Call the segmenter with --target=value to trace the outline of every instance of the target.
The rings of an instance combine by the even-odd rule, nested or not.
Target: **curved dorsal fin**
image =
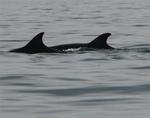
[[[45,46],[42,40],[43,38],[44,32],[40,32],[42,33],[37,34],[28,44],[23,47],[25,48],[29,48],[33,49],[36,48],[37,49],[38,48],[45,47]]]
[[[42,40],[44,33],[45,32],[40,32],[42,33],[37,34],[32,40],[23,47],[11,50],[10,51],[10,52],[27,53],[32,54],[42,52],[58,52],[56,50],[49,48],[46,46],[44,44]]]
[[[112,49],[112,47],[110,47],[107,43],[107,41],[108,37],[112,34],[110,33],[104,33],[100,35],[95,39],[88,44],[90,47],[102,49]]]

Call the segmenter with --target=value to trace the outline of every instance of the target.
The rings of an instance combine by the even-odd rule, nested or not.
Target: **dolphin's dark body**
[[[44,44],[42,40],[44,33],[45,32],[42,32],[38,34],[26,45],[24,47],[11,50],[9,51],[11,52],[26,53],[30,54],[39,53],[63,53],[67,52],[65,50],[69,49],[84,48],[101,49],[114,49],[114,48],[108,45],[107,42],[108,37],[112,34],[110,33],[106,33],[102,34],[95,39],[89,43],[81,43],[67,44],[59,45],[48,47]]]
[[[11,50],[10,51],[10,52],[23,53],[33,54],[38,53],[61,53],[63,52],[52,48],[47,47],[44,43],[43,44],[42,38],[44,34],[44,32],[40,32],[42,33],[37,34],[30,42],[23,47]]]
[[[109,46],[106,41],[107,41],[107,38],[112,34],[108,33],[103,33],[105,34],[102,34],[95,39],[89,43],[78,43],[68,44],[58,45],[50,47],[51,48],[52,48],[63,51],[64,50],[70,49],[81,48],[89,48],[93,49],[91,48],[98,49],[113,49],[113,47]]]

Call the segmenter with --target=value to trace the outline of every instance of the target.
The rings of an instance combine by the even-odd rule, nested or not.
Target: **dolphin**
[[[100,35],[92,41],[88,43],[79,43],[65,44],[53,46],[49,47],[55,49],[62,51],[69,49],[84,48],[88,49],[86,48],[93,49],[114,49],[114,48],[108,45],[107,42],[108,37],[112,34],[110,33],[104,33]]]
[[[23,47],[11,50],[9,52],[24,53],[30,54],[41,53],[63,53],[63,51],[62,51],[48,47],[44,44],[42,40],[44,33],[45,32],[40,32],[42,33],[37,34],[32,40]]]
[[[81,48],[98,49],[114,49],[114,48],[108,45],[107,42],[108,37],[112,34],[110,33],[104,33],[100,35],[92,41],[88,43],[79,43],[65,44],[53,46],[49,47],[44,44],[42,40],[43,38],[44,32],[40,32],[42,33],[37,34],[32,40],[23,47],[11,50],[9,51],[11,52],[26,53],[30,54],[41,53],[66,53],[65,49],[66,50],[71,49]]]

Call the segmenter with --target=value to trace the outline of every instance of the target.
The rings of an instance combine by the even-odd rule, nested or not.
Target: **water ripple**
[[[0,81],[3,80],[16,80],[24,78],[22,75],[11,75],[9,76],[8,74],[7,76],[1,77],[0,76]]]
[[[150,25],[144,24],[139,24],[137,25],[131,25],[134,27],[140,27],[138,28],[143,27],[150,27]]]
[[[95,98],[97,99],[93,98],[91,99],[87,99],[72,101],[67,101],[66,103],[70,105],[77,106],[86,106],[90,105],[88,106],[94,105],[95,107],[95,105],[112,104],[121,103],[119,102],[124,103],[122,102],[127,103],[129,102],[132,103],[130,102],[134,103],[138,100],[140,99],[132,98],[119,98],[115,97],[117,98]],[[59,102],[60,105],[62,103],[63,104],[66,102],[62,101],[64,102]]]
[[[16,92],[27,93],[37,93],[50,95],[61,96],[78,96],[86,94],[103,93],[110,92],[110,93],[129,94],[134,94],[146,92],[150,92],[150,84],[144,84],[142,85],[125,86],[114,86],[110,87],[104,86],[105,87],[99,86],[92,86],[76,88],[67,88],[63,89],[65,88],[55,89],[39,89],[37,88],[38,89],[22,90],[16,90]]]
[[[150,66],[141,66],[137,67],[133,67],[130,69],[136,69],[141,70],[146,69],[150,69]]]

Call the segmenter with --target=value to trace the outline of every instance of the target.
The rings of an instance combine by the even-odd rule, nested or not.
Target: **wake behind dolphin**
[[[80,43],[66,44],[58,45],[49,47],[44,44],[42,39],[43,39],[44,32],[40,32],[42,33],[37,34],[30,42],[23,47],[11,50],[10,51],[10,52],[25,53],[31,54],[40,53],[66,53],[65,49],[66,50],[71,49],[82,48],[99,49],[114,49],[114,48],[108,45],[107,42],[108,37],[112,34],[110,33],[104,33],[100,35],[95,39],[89,43]]]

